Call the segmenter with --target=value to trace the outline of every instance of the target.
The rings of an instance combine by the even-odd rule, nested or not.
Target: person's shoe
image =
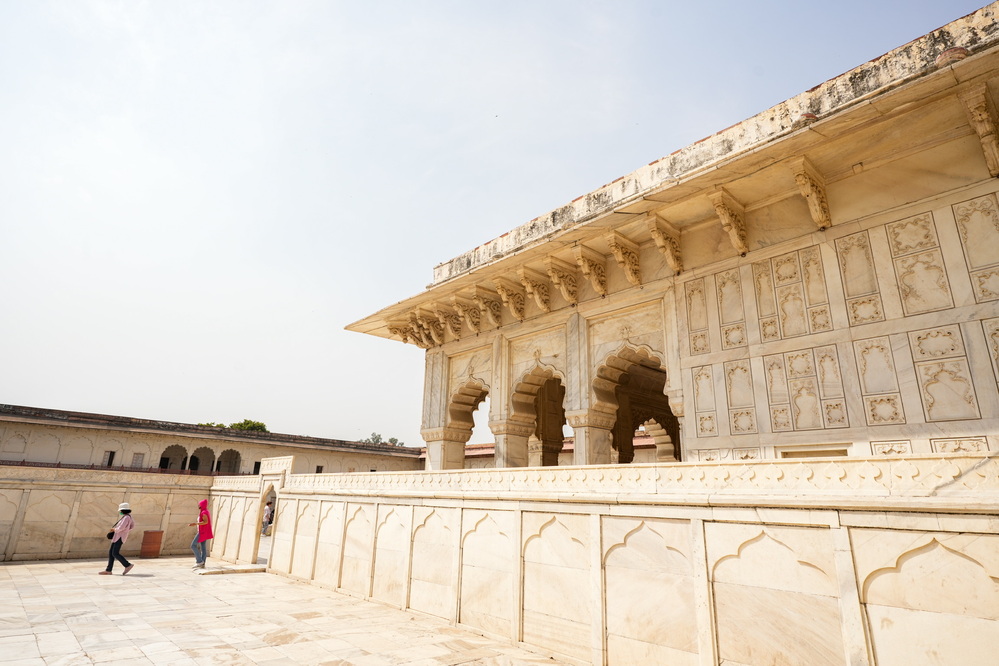
[[[103,570],[99,572],[99,575],[112,575],[112,572],[110,571]]]
[[[194,569],[201,569],[205,568],[205,563],[203,562],[198,562],[191,568]]]
[[[125,568],[122,574],[122,575],[126,575],[127,574],[133,569],[134,565],[130,565],[126,567]]]

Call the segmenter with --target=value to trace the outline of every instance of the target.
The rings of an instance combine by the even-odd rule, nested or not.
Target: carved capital
[[[732,246],[744,257],[748,252],[748,247],[746,243],[746,232],[744,207],[738,202],[723,188],[718,188],[717,192],[710,194],[709,198],[721,223],[722,229],[728,233]]]
[[[821,231],[832,225],[829,206],[827,201],[824,178],[806,157],[802,156],[791,162],[791,169],[796,183],[802,196],[806,199],[812,219]]]
[[[683,270],[679,240],[680,236],[679,230],[657,213],[650,216],[647,222],[649,231],[659,250],[674,273],[679,274]]]
[[[454,309],[472,332],[478,334],[481,329],[481,318],[482,314],[478,305],[471,299],[465,298],[457,295],[453,295],[451,301]]]
[[[445,427],[441,428],[434,428],[421,430],[421,435],[425,442],[429,443],[433,442],[446,441],[465,443],[470,439],[471,433],[471,429]]]
[[[616,413],[611,413],[595,410],[580,410],[582,411],[566,412],[566,419],[570,426],[574,428],[587,427],[593,427],[608,430],[613,429],[617,417]]]
[[[503,303],[517,320],[522,321],[525,319],[526,300],[526,294],[523,287],[506,278],[498,278],[493,281],[497,291]]]
[[[999,176],[999,124],[995,107],[988,92],[987,83],[980,83],[960,93],[959,98],[964,105],[971,126],[979,136],[987,166],[991,175],[995,177]]]
[[[619,233],[612,231],[607,234],[606,239],[614,257],[623,270],[628,281],[635,286],[641,286],[641,273],[639,261],[639,246]]]
[[[518,275],[525,289],[527,294],[533,296],[539,308],[544,312],[551,312],[549,286],[544,275],[538,272],[522,266],[518,271]]]
[[[578,301],[578,287],[576,277],[576,266],[550,255],[545,258],[545,263],[549,277],[553,285],[558,288],[564,299],[573,306],[577,305]]]
[[[529,423],[508,420],[506,421],[489,421],[489,430],[495,435],[511,435],[528,437],[534,434],[536,426],[533,422]]]
[[[574,256],[582,274],[585,278],[589,279],[595,290],[603,297],[607,295],[605,259],[603,255],[583,245],[578,245],[573,248]]]

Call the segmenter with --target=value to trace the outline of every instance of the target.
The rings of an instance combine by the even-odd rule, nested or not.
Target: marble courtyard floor
[[[124,577],[118,564],[112,576],[98,576],[107,561],[85,560],[0,563],[0,665],[140,664],[175,665],[214,664],[312,664],[437,666],[463,664],[489,665],[554,664],[558,662],[508,644],[453,627],[436,618],[402,611],[267,573],[197,575],[191,569],[192,557],[133,559],[134,569]],[[209,560],[208,573],[221,573],[222,564]]]

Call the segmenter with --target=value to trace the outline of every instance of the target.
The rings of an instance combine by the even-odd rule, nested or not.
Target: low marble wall
[[[129,501],[137,525],[121,550],[129,558],[139,555],[144,530],[163,530],[161,554],[187,554],[194,531],[187,525],[197,518],[197,501],[208,497],[213,478],[209,477],[135,473],[112,471],[2,466],[0,470],[0,541],[4,561],[106,557],[109,543],[104,535],[117,519],[118,504]]]
[[[900,458],[799,460],[571,468],[538,468],[340,475],[272,475],[257,479],[219,478],[212,490],[219,528],[212,555],[233,561],[254,561],[262,500],[273,489],[279,497],[269,571],[440,618],[486,634],[502,636],[571,662],[599,664],[871,664],[926,663],[929,654],[935,664],[992,664],[999,645],[999,458],[992,456],[938,455]]]

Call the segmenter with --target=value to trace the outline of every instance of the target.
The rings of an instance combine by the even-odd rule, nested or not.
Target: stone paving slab
[[[135,568],[125,577],[117,564],[114,576],[97,575],[106,562],[89,560],[0,563],[0,666],[113,664],[177,666],[211,664],[241,665],[334,664],[344,666],[442,666],[447,665],[514,666],[564,663],[455,627],[437,618],[398,610],[271,574],[198,576],[191,568],[192,558],[134,559]],[[230,573],[245,570],[210,561],[204,573]]]

